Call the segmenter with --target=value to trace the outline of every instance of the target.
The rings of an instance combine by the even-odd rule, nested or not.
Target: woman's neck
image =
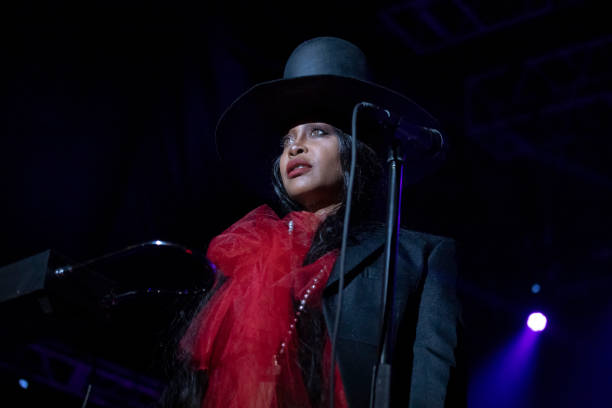
[[[337,203],[319,209],[315,211],[314,210],[314,214],[318,216],[322,221],[329,215],[333,213],[340,208],[341,204],[342,203]]]

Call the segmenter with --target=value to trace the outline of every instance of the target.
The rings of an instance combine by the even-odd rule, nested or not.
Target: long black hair
[[[380,222],[380,193],[384,190],[381,176],[383,171],[379,157],[367,144],[357,141],[357,159],[352,201],[351,220],[352,229],[365,228],[368,224]],[[322,354],[325,337],[325,324],[321,313],[305,313],[298,322],[299,342],[298,355],[299,363],[313,407],[325,406],[327,393],[322,391],[321,373]],[[196,372],[191,365],[190,356],[185,351],[172,354],[173,359],[169,364],[171,373],[168,384],[157,403],[157,407],[170,408],[200,408],[201,399],[206,391],[207,381],[206,373]],[[304,261],[304,265],[312,263],[328,252],[340,247],[342,235],[351,156],[351,136],[336,128],[340,161],[343,174],[343,199],[339,208],[322,222],[315,233],[313,241]],[[283,185],[280,173],[280,156],[273,162],[272,184],[278,200],[281,212],[299,211],[305,209],[291,198]],[[195,310],[183,315],[191,317],[184,318],[174,344],[178,346],[178,341],[184,334],[192,319],[207,302],[210,297],[222,284],[221,279]]]

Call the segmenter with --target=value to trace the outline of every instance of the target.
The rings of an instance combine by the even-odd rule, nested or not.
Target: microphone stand
[[[387,159],[388,172],[387,217],[386,224],[385,265],[382,293],[382,310],[379,346],[379,359],[377,364],[373,367],[370,397],[370,408],[386,408],[390,406],[392,361],[393,355],[393,340],[395,336],[395,326],[393,309],[394,303],[394,284],[395,280],[399,235],[402,180],[405,158],[401,143],[397,138],[393,137],[389,144]]]

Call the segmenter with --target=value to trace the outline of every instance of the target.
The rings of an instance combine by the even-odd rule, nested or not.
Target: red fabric
[[[196,340],[191,345],[183,343],[183,347],[190,348],[196,368],[208,371],[209,383],[202,407],[227,408],[240,407],[274,408],[287,407],[311,407],[297,360],[297,338],[293,325],[302,313],[293,306],[295,302],[304,299],[307,313],[320,308],[322,291],[336,259],[337,251],[330,252],[309,266],[301,266],[309,249],[314,233],[321,221],[316,214],[305,212],[292,212],[281,220],[268,206],[261,206],[252,211],[210,243],[207,256],[228,279],[213,296],[197,318],[190,337]],[[337,366],[335,370],[335,406],[341,408],[348,407]],[[323,384],[327,384],[330,364],[330,343],[327,337],[323,358]]]

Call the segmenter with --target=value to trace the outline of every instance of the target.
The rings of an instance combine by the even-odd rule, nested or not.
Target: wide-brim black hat
[[[406,96],[374,82],[364,54],[356,45],[337,37],[318,37],[301,43],[292,53],[286,63],[283,78],[256,84],[237,98],[220,117],[216,129],[216,145],[219,156],[237,175],[240,181],[249,189],[262,197],[271,198],[272,163],[281,152],[281,139],[293,126],[309,122],[326,122],[350,134],[353,108],[358,102],[368,102],[392,111],[414,125],[438,129],[438,121],[424,109]],[[369,134],[358,133],[359,139],[367,144],[375,144],[377,140],[368,140]]]

